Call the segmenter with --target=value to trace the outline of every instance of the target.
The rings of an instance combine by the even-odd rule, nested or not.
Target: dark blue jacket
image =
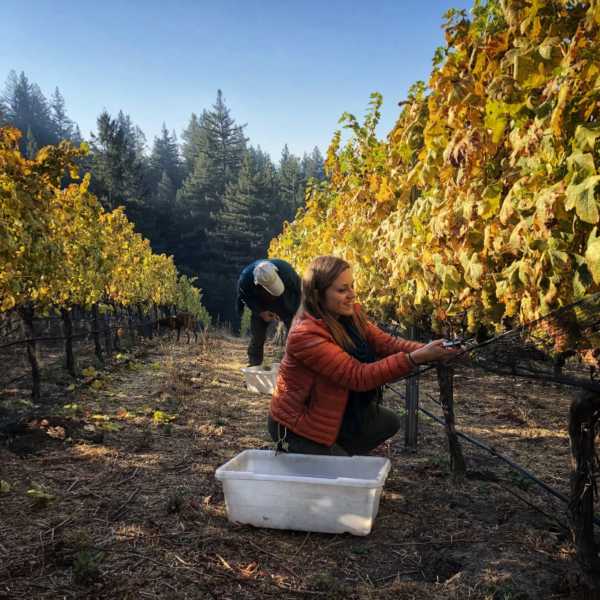
[[[237,300],[239,315],[243,313],[244,304],[255,314],[268,310],[277,313],[285,322],[292,319],[299,307],[301,298],[301,279],[290,264],[280,259],[266,259],[266,260],[278,268],[278,274],[284,286],[284,293],[273,302],[269,304],[264,299],[264,293],[261,294],[262,286],[255,285],[253,271],[257,265],[265,259],[261,259],[248,264],[242,271],[238,281],[238,295]]]

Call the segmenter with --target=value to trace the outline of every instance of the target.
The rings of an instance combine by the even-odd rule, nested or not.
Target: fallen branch
[[[119,516],[122,511],[132,502],[135,497],[141,490],[141,488],[136,488],[130,495],[124,503],[115,511],[111,514],[110,518],[114,520],[115,519]]]

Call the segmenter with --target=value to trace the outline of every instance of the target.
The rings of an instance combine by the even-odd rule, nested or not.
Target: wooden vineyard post
[[[122,306],[113,303],[113,312],[115,316],[115,323],[113,326],[113,349],[118,352],[122,349],[121,345],[122,337],[124,333],[123,320],[124,322],[124,312]]]
[[[140,330],[143,336],[149,339],[153,339],[153,325],[151,315],[151,311],[150,307],[146,312],[142,303],[138,303],[137,305],[139,320],[140,318]]]
[[[66,308],[61,308],[61,313],[63,325],[63,332],[65,340],[66,368],[69,373],[72,377],[76,377],[76,365],[73,350],[73,331],[71,315],[70,311]]]
[[[105,350],[107,355],[110,356],[112,353],[112,348],[111,325],[110,312],[107,306],[104,315],[103,314],[104,328]]]
[[[451,471],[454,479],[462,479],[466,472],[466,467],[460,443],[455,428],[453,398],[453,382],[454,372],[453,368],[446,365],[438,365],[436,368],[439,388],[440,400],[443,410],[445,421],[445,427],[448,439]]]
[[[155,335],[158,335],[159,330],[159,326],[158,322],[160,317],[159,313],[159,309],[156,303],[153,303],[154,321],[152,324],[152,327]]]
[[[121,312],[119,308],[113,304],[113,310],[115,317],[115,322],[113,326],[113,349],[118,353],[121,349],[120,340],[120,336],[122,331],[121,324]]]
[[[127,309],[128,325],[131,345],[135,345],[136,335],[134,322],[134,318],[132,310],[130,306],[128,306]]]
[[[154,326],[152,322],[151,308],[149,306],[145,315],[145,319],[147,324],[148,335],[149,339],[153,339],[154,337]]]
[[[595,479],[596,461],[594,441],[600,401],[597,393],[584,392],[571,404],[569,418],[569,430],[571,457],[571,501],[569,505],[569,519],[578,561],[585,572],[593,577],[593,589],[600,589],[600,561],[597,547],[594,540],[594,497],[596,493],[596,483]]]
[[[419,376],[415,375],[406,379],[406,388],[405,403],[406,415],[405,438],[405,449],[414,452],[417,450],[418,438],[418,416],[419,394]],[[408,339],[416,339],[416,328],[412,325],[409,329]]]
[[[27,340],[27,353],[31,368],[32,376],[32,398],[35,402],[40,400],[41,382],[40,369],[37,355],[36,334],[34,323],[34,309],[30,303],[19,308],[19,313],[22,319],[24,325],[25,333]]]
[[[98,307],[97,303],[92,305],[92,326],[94,345],[95,353],[98,360],[103,364],[103,358],[102,349],[100,341],[100,324]]]
[[[143,337],[148,337],[148,333],[147,324],[141,303],[138,303],[137,306],[138,317],[140,322],[139,329],[140,327],[140,332]]]

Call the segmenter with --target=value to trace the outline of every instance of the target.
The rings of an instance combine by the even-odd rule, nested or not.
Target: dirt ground
[[[157,339],[116,355],[106,369],[95,368],[92,359],[79,359],[84,375],[75,384],[55,366],[47,369],[42,402],[26,429],[5,430],[0,449],[0,598],[170,598],[258,599],[262,598],[439,599],[482,599],[505,600],[583,598],[583,593],[566,522],[565,505],[481,450],[462,444],[470,477],[455,484],[449,474],[445,433],[439,425],[420,415],[418,452],[405,452],[402,432],[374,453],[390,457],[392,464],[372,533],[365,537],[260,529],[228,522],[221,485],[213,476],[216,468],[245,448],[271,448],[265,429],[269,397],[246,392],[240,368],[245,364],[245,342],[233,337],[212,335],[193,345]],[[570,395],[564,389],[462,370],[456,377],[457,428],[491,445],[532,472],[562,494],[568,495],[569,448],[566,427]],[[0,396],[0,409],[28,404],[22,379],[17,387],[8,386]],[[442,410],[434,403],[437,385],[432,375],[421,380],[421,404],[439,416]],[[402,412],[401,402],[388,391],[385,402]]]

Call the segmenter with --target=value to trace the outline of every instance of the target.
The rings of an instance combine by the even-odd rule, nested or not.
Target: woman
[[[389,336],[368,321],[355,299],[352,271],[348,262],[332,256],[320,256],[313,261],[302,281],[302,303],[288,338],[285,355],[280,367],[268,421],[270,435],[280,448],[295,453],[338,455],[366,454],[398,431],[401,422],[394,412],[381,406],[381,386],[408,374],[420,364],[449,358],[458,351],[442,347],[443,340],[436,340],[426,345]]]

